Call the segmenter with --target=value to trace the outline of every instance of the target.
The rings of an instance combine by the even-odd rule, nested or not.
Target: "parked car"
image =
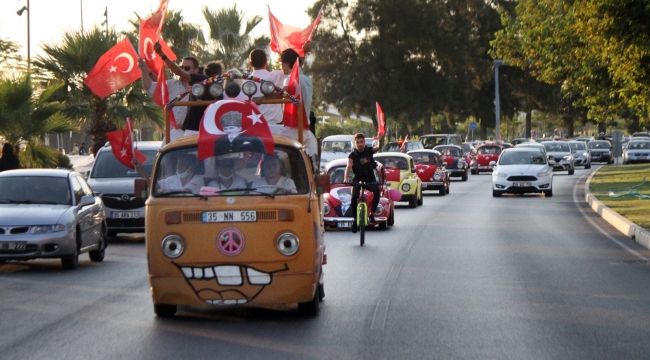
[[[108,142],[96,155],[93,166],[87,177],[87,181],[94,192],[100,195],[106,209],[107,217],[108,235],[113,236],[119,233],[125,233],[144,232],[145,224],[145,208],[144,199],[134,196],[133,180],[141,176],[137,171],[126,166],[116,159]],[[149,176],[158,152],[163,142],[155,141],[143,141],[135,143],[139,151],[143,153],[147,158],[143,165],[144,169]]]
[[[540,149],[529,147],[516,147],[511,149],[507,149],[502,153],[497,162],[494,162],[495,167],[492,173],[492,189],[493,197],[498,197],[505,193],[516,193],[520,194],[529,193],[544,193],[548,198],[553,195],[552,187],[553,181],[553,169],[548,160]]]
[[[320,170],[324,172],[328,162],[337,159],[346,159],[354,148],[354,135],[332,135],[324,138],[321,145],[320,166]],[[369,139],[366,139],[367,145],[371,145],[368,143]]]
[[[582,166],[586,169],[591,169],[591,156],[590,152],[587,148],[587,144],[583,141],[569,141],[568,143],[570,147],[574,157],[574,166]]]
[[[451,177],[461,177],[461,181],[467,181],[468,177],[468,173],[469,163],[467,163],[461,147],[454,145],[440,145],[433,148],[442,154],[442,160],[445,164],[448,171]]]
[[[390,142],[385,144],[379,152],[401,152],[405,153],[412,150],[423,149],[423,144],[419,141],[407,141],[405,146],[403,142]],[[404,148],[404,151],[401,150]]]
[[[639,140],[644,138],[637,137],[633,140],[629,142],[627,147],[623,150],[622,159],[623,164],[642,163],[646,162],[650,162],[650,139],[646,140]]]
[[[352,195],[352,187],[349,183],[344,183],[344,174],[347,163],[347,159],[336,159],[328,163],[325,173],[330,176],[330,191],[324,194],[324,208],[323,212],[324,216],[324,224],[326,229],[349,229],[354,221],[353,214],[356,210],[349,207]],[[382,164],[376,161],[375,175],[380,191],[380,199],[377,210],[374,214],[374,221],[367,224],[372,227],[375,226],[383,230],[390,226],[394,226],[394,203],[392,199],[396,198],[389,193],[392,191],[400,192],[397,190],[390,190],[390,184],[386,180],[386,174]],[[373,194],[371,191],[364,189],[367,205],[370,212],[373,198]]]
[[[542,143],[546,149],[548,156],[552,157],[555,162],[553,166],[553,171],[567,171],[569,175],[573,175],[575,171],[574,157],[568,142],[564,141],[546,141]]]
[[[422,182],[422,190],[437,190],[442,197],[450,192],[450,177],[445,164],[442,159],[441,153],[435,150],[422,149],[420,150],[415,150],[408,153],[413,159],[416,167],[416,173]]]
[[[612,146],[610,142],[606,140],[594,140],[587,143],[587,147],[591,154],[591,162],[604,162],[608,164],[612,164],[614,162],[614,158],[611,150]]]
[[[63,269],[73,269],[77,267],[79,254],[88,252],[91,261],[99,262],[104,259],[107,242],[106,214],[101,198],[96,196],[80,174],[71,170],[49,169],[23,169],[0,172],[0,264],[10,260],[30,260],[40,258],[60,258]]]
[[[395,152],[383,152],[374,155],[375,160],[381,163],[384,167],[386,174],[386,178],[390,183],[390,188],[399,190],[402,196],[400,201],[405,201],[409,202],[409,207],[414,208],[423,204],[421,179],[416,174],[416,170],[414,162],[411,156],[403,153]]]
[[[502,150],[499,144],[492,142],[490,143],[486,143],[478,146],[476,152],[476,156],[472,160],[470,164],[470,170],[471,174],[478,174],[481,172],[491,172],[493,167],[490,163],[497,160]]]
[[[463,141],[460,135],[456,134],[431,134],[427,135],[422,135],[419,139],[425,149],[432,149],[436,146],[441,145],[454,145],[461,146]]]

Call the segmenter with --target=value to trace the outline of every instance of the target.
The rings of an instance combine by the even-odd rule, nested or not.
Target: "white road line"
[[[584,174],[574,186],[573,189],[573,200],[576,205],[578,209],[586,220],[600,232],[613,242],[629,252],[635,256],[642,260],[648,261],[650,259],[640,254],[640,253],[621,242],[614,237],[603,229],[587,215],[579,204],[585,201],[579,201],[577,195],[578,187],[581,182],[588,174]]]
[[[376,306],[371,323],[370,328],[373,329],[384,329],[385,325],[389,308],[390,302],[389,300],[379,300]]]

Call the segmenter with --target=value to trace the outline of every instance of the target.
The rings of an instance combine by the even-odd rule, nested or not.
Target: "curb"
[[[591,180],[595,173],[594,171],[588,178],[585,185],[585,193],[586,201],[592,209],[602,217],[606,221],[622,233],[648,249],[650,249],[650,232],[632,222],[615,212],[598,200],[590,191],[589,185]]]

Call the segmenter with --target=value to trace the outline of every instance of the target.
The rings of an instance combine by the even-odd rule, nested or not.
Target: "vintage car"
[[[435,150],[424,149],[407,152],[413,158],[416,169],[416,173],[422,182],[422,190],[437,190],[442,197],[450,192],[450,180],[449,173],[446,168],[446,165],[443,161],[440,152]]]
[[[349,183],[344,183],[344,174],[347,163],[347,159],[338,159],[329,162],[326,168],[326,173],[330,178],[330,191],[324,194],[324,220],[326,229],[348,229],[352,226],[354,209],[351,208],[350,204],[352,196],[352,187]],[[402,197],[399,191],[390,189],[390,183],[386,181],[386,174],[382,164],[377,162],[377,166],[375,170],[376,181],[380,189],[380,200],[376,211],[374,215],[374,222],[371,222],[367,225],[371,227],[377,226],[382,230],[394,225],[394,204],[393,199]],[[370,210],[373,197],[373,192],[364,189],[366,196],[366,202]],[[398,194],[390,194],[395,191]]]
[[[172,317],[179,305],[214,308],[253,306],[297,305],[297,311],[312,317],[319,313],[319,303],[324,296],[323,267],[326,263],[321,193],[329,191],[329,176],[316,174],[302,143],[289,137],[270,133],[268,125],[257,108],[249,103],[230,99],[215,102],[206,108],[199,135],[185,136],[164,146],[155,159],[151,179],[137,179],[134,184],[136,197],[147,194],[145,224],[148,271],[154,311],[159,317]],[[230,138],[223,130],[228,127],[239,128],[234,138]],[[183,183],[184,179],[191,176],[192,180]]]
[[[442,156],[442,160],[446,165],[447,170],[451,177],[461,177],[461,181],[467,181],[468,177],[468,171],[469,163],[466,162],[466,157],[464,156],[462,148],[460,146],[452,145],[442,145],[434,147],[434,149],[440,152]]]
[[[374,155],[375,160],[382,164],[386,173],[386,178],[390,183],[390,188],[399,190],[402,196],[400,201],[405,201],[409,202],[409,207],[414,208],[423,204],[421,179],[416,174],[416,168],[412,157],[407,154],[395,152],[382,152]]]
[[[404,141],[386,143],[381,149],[380,152],[401,152],[405,153],[412,150],[423,149],[422,143],[419,141],[409,141],[407,140],[405,144]]]
[[[490,162],[497,161],[501,152],[501,148],[499,144],[493,143],[487,143],[480,145],[476,148],[476,156],[472,160],[470,164],[470,170],[471,174],[478,174],[481,172],[490,172],[493,170],[493,166],[490,165]]]
[[[320,158],[320,170],[324,171],[328,162],[337,159],[346,159],[354,147],[354,135],[332,135],[326,137],[322,140]]]

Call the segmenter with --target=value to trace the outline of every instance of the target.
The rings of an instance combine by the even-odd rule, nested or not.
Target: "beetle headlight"
[[[442,178],[442,174],[440,173],[435,173],[433,178],[437,181],[440,181]]]
[[[242,86],[242,92],[250,98],[252,96],[257,92],[257,85],[252,81],[246,81]]]
[[[197,98],[198,98],[202,97],[205,93],[205,88],[203,84],[199,83],[196,83],[191,86],[191,93]]]
[[[273,94],[275,91],[275,86],[273,82],[269,81],[263,81],[260,86],[260,89],[263,94],[267,96]]]
[[[294,255],[298,251],[299,247],[299,241],[298,237],[294,234],[290,233],[284,233],[279,236],[276,242],[277,247],[278,251],[284,255],[289,256]]]
[[[377,215],[379,215],[383,213],[383,207],[380,203],[379,205],[378,203],[377,208],[374,214]]]
[[[179,257],[183,253],[184,249],[184,241],[180,236],[176,235],[168,235],[162,240],[161,247],[164,255],[168,257],[173,259]]]
[[[214,83],[209,86],[208,91],[210,95],[211,96],[216,99],[222,95],[224,91],[223,87],[221,83]]]
[[[330,207],[328,202],[326,200],[323,205],[324,210],[324,214],[328,214],[330,211]]]
[[[408,183],[404,183],[401,188],[403,192],[408,192],[410,191],[411,187]]]

